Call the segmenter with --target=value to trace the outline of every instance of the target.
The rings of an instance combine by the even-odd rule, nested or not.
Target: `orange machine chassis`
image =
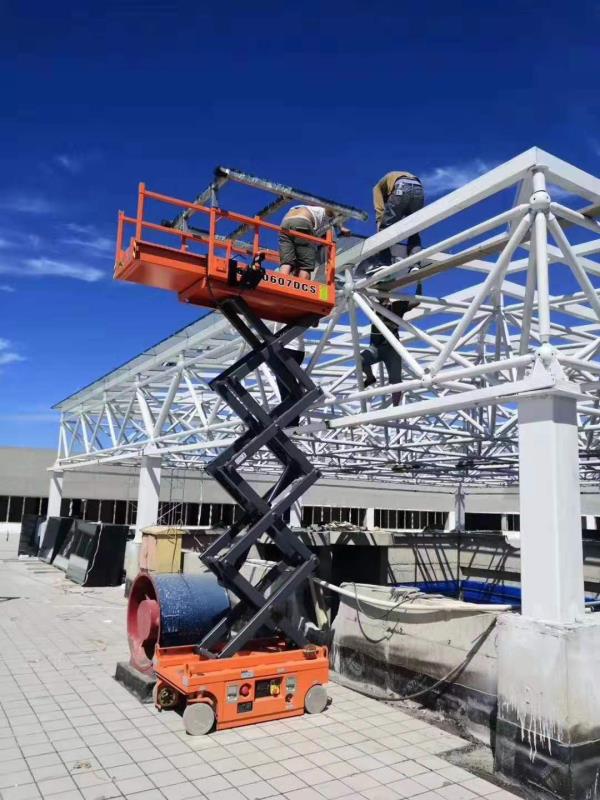
[[[258,217],[250,217],[216,208],[211,208],[148,191],[143,183],[139,187],[137,215],[133,219],[119,212],[115,270],[115,278],[176,292],[182,302],[213,308],[228,298],[243,296],[250,307],[261,318],[287,323],[310,315],[326,317],[335,305],[335,247],[331,231],[324,240],[291,230],[290,235],[325,248],[327,253],[325,283],[280,274],[274,270],[279,264],[279,254],[274,250],[261,246],[261,234],[278,234],[281,228]],[[144,217],[147,199],[208,215],[208,232],[184,230],[148,221]],[[256,289],[243,288],[238,281],[250,267],[242,258],[256,259],[259,255],[267,267],[264,275]],[[217,233],[218,224],[227,222],[245,225],[254,230],[252,243],[237,242]],[[125,244],[125,230],[128,225],[135,225],[135,235]],[[179,248],[171,245],[173,237],[180,239]],[[238,283],[232,281],[233,274],[237,275]]]
[[[154,697],[157,708],[172,708],[185,701],[184,721],[190,705],[198,703],[207,704],[214,714],[216,730],[221,730],[271,720],[303,715],[308,693],[327,684],[329,671],[327,648],[310,645],[303,649],[285,649],[284,644],[253,642],[253,649],[240,652],[229,658],[208,658],[197,654],[193,646],[165,648],[157,647],[154,658],[154,667],[157,679]]]

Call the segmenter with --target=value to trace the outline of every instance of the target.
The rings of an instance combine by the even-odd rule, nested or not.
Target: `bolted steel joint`
[[[531,211],[536,212],[540,211],[546,214],[549,212],[550,204],[551,200],[549,194],[544,190],[539,190],[532,194],[529,202]]]
[[[551,344],[547,342],[545,342],[538,348],[537,353],[538,356],[545,367],[549,367],[553,360],[555,356],[555,350]]]

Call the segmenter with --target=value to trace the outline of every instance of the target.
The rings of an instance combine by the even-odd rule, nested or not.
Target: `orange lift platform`
[[[116,279],[176,292],[182,302],[215,309],[226,299],[242,297],[260,318],[286,323],[310,315],[320,318],[329,315],[335,304],[335,288],[334,284],[336,248],[331,230],[324,239],[289,230],[291,235],[324,248],[326,255],[325,274],[323,282],[278,274],[275,270],[279,265],[279,255],[276,250],[261,245],[261,234],[278,234],[281,228],[259,217],[250,217],[217,208],[211,208],[149,191],[142,182],[139,187],[137,213],[135,219],[119,212],[115,272]],[[145,216],[148,199],[184,210],[207,217],[208,231],[179,229],[147,220]],[[233,223],[253,229],[252,245],[239,242],[218,233],[224,223]],[[127,241],[128,226],[134,226],[134,235]]]
[[[324,239],[297,232],[289,232],[324,249],[323,281],[307,280],[278,274],[277,226],[263,218],[294,199],[318,202],[313,196],[224,168],[217,168],[213,189],[230,180],[277,193],[277,199],[253,217],[201,203],[217,192],[208,192],[193,202],[179,200],[139,187],[137,214],[134,218],[119,214],[114,278],[176,292],[181,301],[219,310],[249,346],[248,352],[209,383],[212,390],[239,415],[246,431],[205,468],[243,510],[240,518],[200,554],[201,560],[231,598],[237,598],[201,636],[195,633],[190,644],[164,647],[160,642],[161,610],[157,595],[150,597],[147,577],[140,574],[132,586],[128,615],[130,634],[151,656],[156,679],[154,702],[159,709],[183,709],[183,724],[190,735],[322,711],[327,707],[328,654],[326,633],[286,614],[287,602],[304,589],[317,568],[318,559],[285,522],[288,510],[321,476],[284,430],[292,420],[307,410],[322,393],[284,348],[318,319],[327,316],[335,305],[335,245],[331,231]],[[261,497],[237,468],[262,447],[268,448],[283,467],[277,482]],[[258,403],[244,387],[244,379],[265,363],[288,389],[288,396],[270,409]],[[252,584],[240,571],[252,546],[262,536],[280,553],[257,584]],[[152,222],[146,215],[149,201],[179,209],[175,220]],[[364,212],[324,201],[340,218],[365,218]],[[191,216],[204,216],[208,228],[190,227]],[[263,320],[285,323],[275,334]],[[184,603],[189,617],[193,603]],[[125,239],[132,225],[133,237]]]

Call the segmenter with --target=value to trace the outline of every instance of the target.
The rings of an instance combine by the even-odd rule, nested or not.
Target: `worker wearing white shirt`
[[[292,275],[309,280],[317,265],[317,244],[293,235],[294,231],[321,238],[333,224],[335,213],[333,209],[318,206],[298,205],[289,209],[282,222],[279,238],[280,258],[280,269],[283,275]],[[350,232],[345,228],[340,228],[340,234],[346,235]]]

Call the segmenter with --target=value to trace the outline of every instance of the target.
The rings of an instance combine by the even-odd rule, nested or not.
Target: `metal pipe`
[[[449,354],[454,348],[473,319],[478,308],[488,294],[491,287],[496,281],[500,282],[514,252],[531,224],[528,215],[522,217],[512,233],[506,246],[495,265],[478,291],[465,314],[459,322],[440,354],[431,367],[431,371],[434,375],[446,361]]]

